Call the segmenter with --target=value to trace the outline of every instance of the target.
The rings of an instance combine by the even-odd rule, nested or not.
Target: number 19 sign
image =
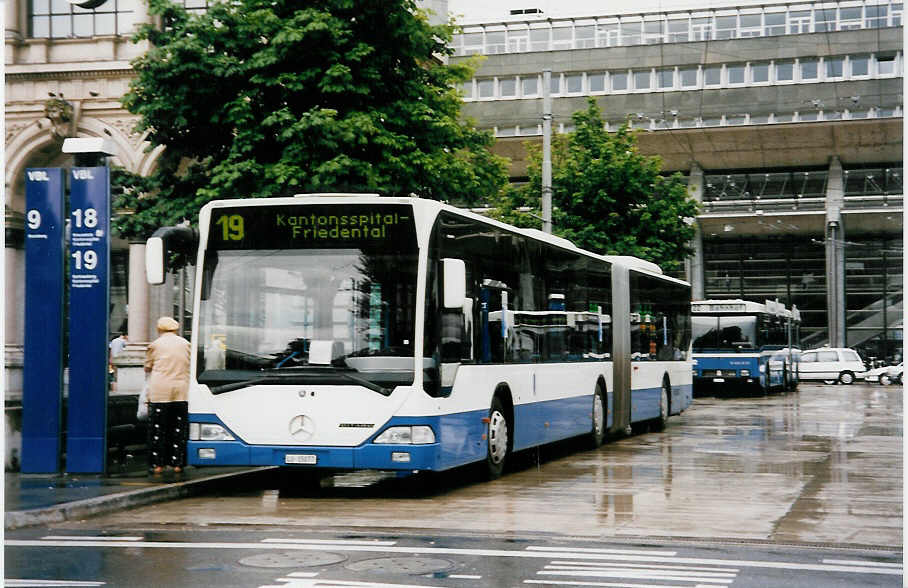
[[[109,170],[105,167],[71,168],[69,268],[70,266],[70,380],[67,427],[67,453],[66,468],[68,472],[92,473],[103,472],[106,464],[107,378],[107,346],[109,311],[109,266],[110,246],[109,233],[110,217]]]

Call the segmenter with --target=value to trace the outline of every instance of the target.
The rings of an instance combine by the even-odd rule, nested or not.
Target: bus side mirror
[[[159,285],[164,283],[165,279],[165,249],[163,239],[159,237],[151,237],[146,242],[145,256],[146,276],[148,284]]]
[[[444,285],[443,302],[444,309],[462,309],[466,295],[466,270],[464,261],[459,259],[447,258],[442,260],[443,264],[443,281]]]

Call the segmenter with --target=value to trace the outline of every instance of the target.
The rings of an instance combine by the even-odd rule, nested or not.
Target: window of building
[[[174,0],[179,4],[181,3],[186,10],[190,12],[197,12],[195,13],[203,12],[207,10],[210,2],[210,0],[182,0],[182,3],[178,0]]]
[[[808,58],[799,60],[800,76],[800,80],[816,80],[818,77],[818,61],[815,59]]]
[[[591,48],[595,46],[595,27],[591,25],[589,26],[577,26],[575,29],[575,39],[574,44],[575,48]]]
[[[824,59],[825,69],[825,76],[827,80],[830,79],[842,78],[844,74],[844,57],[827,57]]]
[[[689,18],[673,18],[668,20],[668,42],[672,43],[681,42],[687,42],[690,36],[689,31]]]
[[[692,40],[699,41],[709,40],[712,29],[712,22],[711,18],[706,17],[702,18],[693,18],[691,21],[691,28]]]
[[[501,97],[515,97],[517,88],[517,82],[516,78],[500,78],[499,81],[499,92]]]
[[[895,72],[895,56],[887,56],[881,57],[877,56],[877,69],[878,75],[884,76],[887,75],[893,75]]]
[[[552,32],[552,50],[563,50],[572,48],[573,44],[573,32],[571,27],[553,27]]]
[[[738,37],[744,38],[751,37],[759,37],[762,33],[762,14],[741,14],[739,18],[740,20],[738,33]]]
[[[717,16],[715,19],[715,30],[713,38],[719,40],[735,38],[737,26],[737,16]]]
[[[594,73],[588,75],[588,79],[590,92],[605,92],[605,73]]]
[[[705,67],[703,70],[704,78],[704,86],[716,86],[721,85],[721,81],[722,66],[719,65]]]
[[[541,29],[530,29],[530,41],[531,51],[546,51],[549,49],[551,29],[547,28]]]
[[[620,41],[620,28],[617,20],[599,23],[597,30],[597,47],[609,47],[618,46]]]
[[[674,68],[668,68],[656,70],[657,86],[662,89],[670,89],[674,87]]]
[[[751,71],[751,82],[757,84],[769,82],[769,63],[753,63],[750,65]]]
[[[84,9],[62,0],[33,0],[29,5],[29,37],[34,38],[87,38],[96,36],[127,35],[132,33],[135,16],[134,12],[135,0],[109,0],[95,9]]]
[[[814,11],[814,20],[815,18],[814,29],[815,32],[821,32],[834,31],[836,28],[836,11],[835,7],[830,9],[818,9]]]
[[[642,22],[638,19],[628,18],[630,19],[622,19],[621,24],[621,44],[626,46],[631,45],[640,45],[642,40],[641,31]]]
[[[533,96],[538,95],[538,78],[535,76],[531,77],[527,77],[521,78],[522,96]]]
[[[552,95],[561,94],[561,75],[556,73],[552,73],[550,81],[550,92]]]
[[[818,112],[798,112],[798,120],[801,122],[807,122],[814,121],[818,120]]]
[[[463,54],[465,55],[478,54],[483,52],[483,34],[479,31],[474,33],[466,33],[462,35],[463,49]]]
[[[810,28],[811,20],[811,15],[810,11],[793,11],[789,13],[788,23],[789,27],[789,34],[802,34],[811,32]]]
[[[884,5],[877,6],[865,6],[865,26],[868,28],[881,28],[887,26],[888,16],[888,6]]]
[[[583,90],[583,78],[582,74],[571,74],[569,75],[565,75],[565,79],[566,89],[567,93],[581,93]]]
[[[612,91],[624,91],[628,89],[628,76],[627,72],[614,72],[610,74],[611,86]]]
[[[477,81],[477,94],[479,98],[490,98],[494,97],[494,79],[481,79]]]
[[[521,28],[519,29],[509,29],[507,33],[507,46],[508,52],[525,52],[529,50],[529,31],[525,28]]]
[[[698,67],[687,67],[685,68],[680,68],[679,71],[680,83],[682,88],[692,88],[697,87],[698,83],[697,75],[698,71]]]
[[[462,91],[464,99],[473,99],[473,84],[472,80],[462,84]]]
[[[768,13],[764,14],[764,34],[767,36],[784,35],[786,32],[786,16],[784,12],[779,12],[777,13]]]
[[[869,65],[870,59],[868,55],[854,55],[856,56],[849,56],[850,70],[851,77],[860,77],[869,75]]]
[[[728,78],[728,84],[744,84],[746,80],[745,78],[746,70],[745,64],[734,64],[726,66]]]
[[[903,3],[895,3],[891,5],[891,21],[890,26],[895,27],[901,26],[901,19],[903,8]]]
[[[497,31],[493,32],[487,32],[485,39],[485,51],[489,54],[498,54],[505,53],[506,47],[505,43],[506,41],[506,33],[503,31]]]
[[[860,29],[862,22],[862,8],[858,6],[856,7],[844,7],[840,8],[839,21],[838,30],[847,30]]]
[[[778,61],[774,62],[775,74],[775,82],[790,82],[794,80],[794,62],[790,61]]]
[[[650,70],[645,70],[639,71],[633,71],[634,81],[634,90],[651,89],[651,74]]]
[[[663,23],[662,19],[655,21],[644,21],[644,44],[659,44],[664,42]]]

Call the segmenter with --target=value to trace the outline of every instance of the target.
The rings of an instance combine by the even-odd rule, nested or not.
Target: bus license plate
[[[285,464],[304,465],[315,465],[317,462],[317,456],[313,454],[285,454]]]
[[[724,383],[726,379],[722,378],[715,378],[712,380],[716,383]]]

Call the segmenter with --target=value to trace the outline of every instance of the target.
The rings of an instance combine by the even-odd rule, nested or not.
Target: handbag
[[[146,381],[143,386],[139,395],[136,417],[138,421],[145,421],[148,417],[148,382]]]

